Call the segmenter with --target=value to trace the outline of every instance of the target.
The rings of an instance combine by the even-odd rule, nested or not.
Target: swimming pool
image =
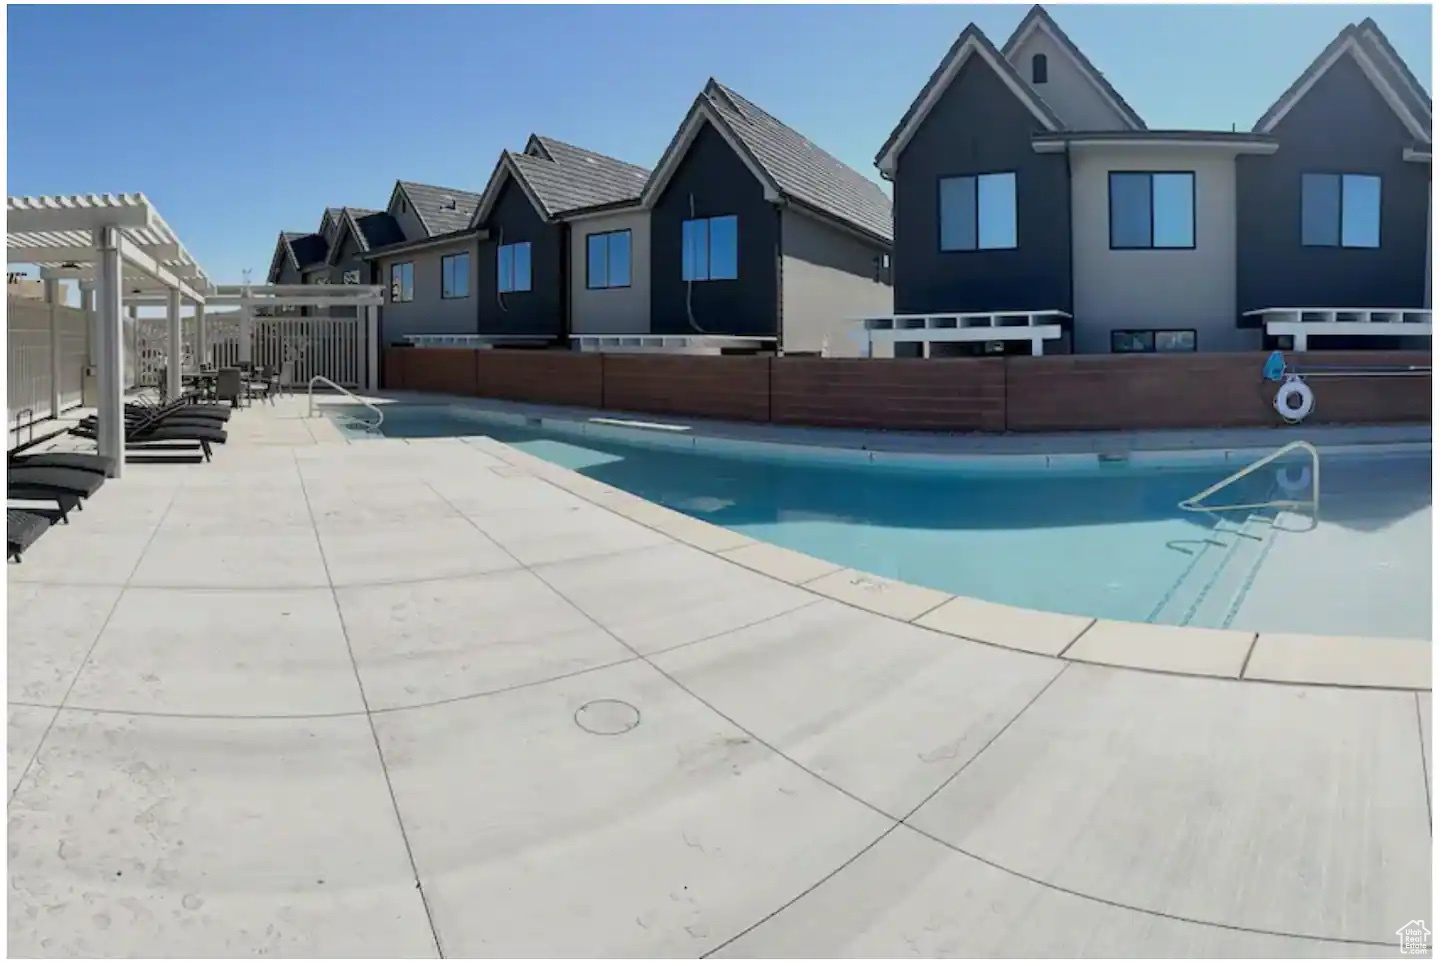
[[[663,432],[547,420],[536,428],[511,415],[504,424],[477,410],[449,406],[387,406],[383,433],[393,438],[485,435],[623,490],[717,525],[845,566],[939,590],[1030,608],[1129,621],[1259,631],[1420,638],[1431,636],[1431,461],[1429,448],[1324,455],[1320,514],[1270,510],[1212,515],[1181,511],[1177,503],[1224,478],[1245,462],[1190,451],[1168,464],[1162,456],[1138,464],[1079,457],[986,459],[945,466],[902,457],[871,462],[867,454],[722,443],[714,450],[679,449]],[[1268,501],[1309,471],[1301,456],[1253,474],[1225,492],[1227,503]]]

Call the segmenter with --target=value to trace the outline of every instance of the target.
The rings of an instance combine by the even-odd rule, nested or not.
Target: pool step
[[[1268,540],[1269,520],[1251,515],[1242,520],[1220,519],[1206,537],[1190,548],[1196,553],[1189,565],[1147,620],[1159,624],[1219,627],[1220,621],[1206,621],[1215,617],[1214,609],[1233,584],[1243,585]]]
[[[1246,519],[1235,545],[1227,555],[1225,561],[1192,605],[1181,624],[1215,628],[1227,628],[1246,592],[1274,537],[1273,517],[1252,515]]]

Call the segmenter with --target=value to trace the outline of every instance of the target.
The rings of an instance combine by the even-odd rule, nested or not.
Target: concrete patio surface
[[[1431,910],[1430,692],[1235,679],[1233,639],[1202,656],[1181,645],[1191,675],[1109,667],[1106,652],[1143,643],[1116,622],[1061,659],[1092,622],[883,587],[821,562],[698,523],[533,459],[487,438],[349,441],[326,419],[305,419],[303,400],[238,411],[229,442],[209,465],[133,465],[9,569],[9,947],[11,956],[613,957],[1050,956],[1395,957],[1398,929]],[[979,621],[1007,641],[991,645],[958,636]],[[1288,680],[1280,647],[1270,676]]]

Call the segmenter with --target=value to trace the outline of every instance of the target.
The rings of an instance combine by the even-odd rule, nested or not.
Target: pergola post
[[[247,285],[242,291],[239,310],[238,323],[239,330],[238,361],[249,363],[252,359],[251,349],[252,333],[252,305],[249,288]]]
[[[372,304],[364,307],[364,313],[366,320],[366,338],[367,350],[366,389],[373,391],[379,389],[379,340],[378,307]]]
[[[94,298],[95,287],[93,281],[83,281],[79,283],[80,307],[86,314],[87,348],[87,363],[92,367],[98,365],[100,346],[100,333],[98,329]]]
[[[194,306],[195,316],[195,331],[197,358],[197,366],[204,368],[209,362],[209,358],[207,346],[205,309],[205,302],[196,302]]]
[[[123,386],[127,388],[139,385],[143,367],[141,350],[142,346],[140,323],[137,304],[131,303],[128,307],[130,351],[134,361],[134,381]]]
[[[181,395],[183,354],[181,311],[181,294],[178,288],[170,288],[167,292],[167,349],[166,398],[172,401]]]
[[[125,452],[123,393],[123,365],[121,332],[122,274],[119,228],[101,227],[93,230],[93,244],[97,258],[96,311],[101,338],[98,372],[100,389],[97,405],[97,448],[100,455],[111,459],[110,477],[117,478],[122,475]]]
[[[44,294],[49,322],[50,390],[50,418],[58,418],[61,411],[61,345],[59,321],[55,308],[60,304],[60,286],[58,280],[48,279],[43,281]]]

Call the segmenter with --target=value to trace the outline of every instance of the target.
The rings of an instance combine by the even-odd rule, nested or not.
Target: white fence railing
[[[81,404],[84,372],[88,359],[88,333],[85,313],[76,308],[23,298],[7,298],[7,424],[10,430],[30,422],[55,417],[63,411]],[[58,345],[58,366],[52,363],[52,326],[56,329]],[[58,368],[58,392],[59,408],[55,408],[55,377]]]
[[[366,379],[368,351],[365,321],[355,318],[259,318],[252,319],[249,359],[253,364],[284,372],[286,387],[301,387],[318,375],[346,387],[362,387]],[[217,367],[237,366],[243,355],[238,321],[222,318],[206,319],[207,360]],[[155,385],[167,358],[168,336],[165,318],[141,318],[141,376],[144,384]],[[193,319],[182,319],[182,352],[184,369],[192,369],[198,362]]]

